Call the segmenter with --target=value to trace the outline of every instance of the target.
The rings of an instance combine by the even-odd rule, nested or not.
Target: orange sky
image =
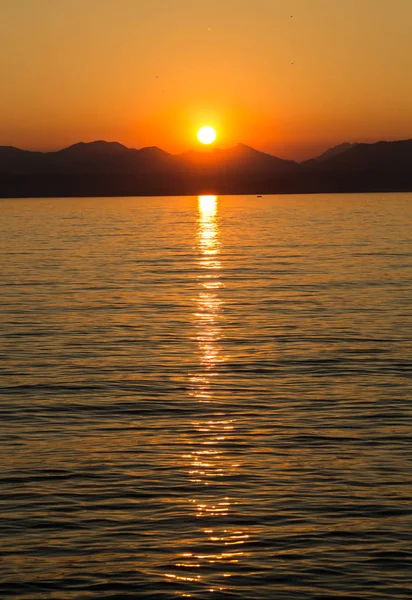
[[[0,41],[0,144],[43,150],[56,149],[78,141],[105,139],[136,147],[156,145],[175,153],[196,145],[196,130],[208,123],[217,129],[220,147],[242,142],[284,158],[306,158],[342,141],[371,141],[412,137],[412,0],[150,0],[1,0]]]

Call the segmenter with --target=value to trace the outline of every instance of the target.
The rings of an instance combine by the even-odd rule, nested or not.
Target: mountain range
[[[300,193],[389,191],[412,191],[412,140],[387,142],[342,144],[328,150],[319,156],[300,163],[279,158],[242,144],[230,148],[199,151],[192,150],[175,156],[156,147],[133,149],[116,142],[99,141],[88,143],[81,142],[55,152],[32,152],[9,146],[0,146],[0,197],[112,196],[167,195],[201,194],[206,193],[235,194]]]

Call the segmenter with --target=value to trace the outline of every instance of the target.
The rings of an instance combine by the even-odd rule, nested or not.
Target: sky
[[[217,128],[217,145],[225,148],[240,142],[281,157],[301,160],[342,142],[412,138],[412,0],[0,0],[0,144],[35,150],[55,150],[79,141],[103,139],[138,148],[155,145],[175,154],[196,146],[196,130],[207,124]]]

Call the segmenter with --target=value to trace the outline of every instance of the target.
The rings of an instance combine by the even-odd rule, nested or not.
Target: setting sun
[[[209,126],[205,126],[201,128],[200,128],[197,135],[198,139],[202,144],[206,144],[206,145],[210,144],[214,142],[216,138],[216,132],[214,128]]]

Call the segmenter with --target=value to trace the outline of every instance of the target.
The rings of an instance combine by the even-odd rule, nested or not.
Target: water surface
[[[193,598],[286,599],[406,599],[412,596],[412,446],[411,442],[412,194],[303,196],[0,200],[0,240],[1,402],[0,407],[1,487],[1,594],[3,598],[47,599]]]

